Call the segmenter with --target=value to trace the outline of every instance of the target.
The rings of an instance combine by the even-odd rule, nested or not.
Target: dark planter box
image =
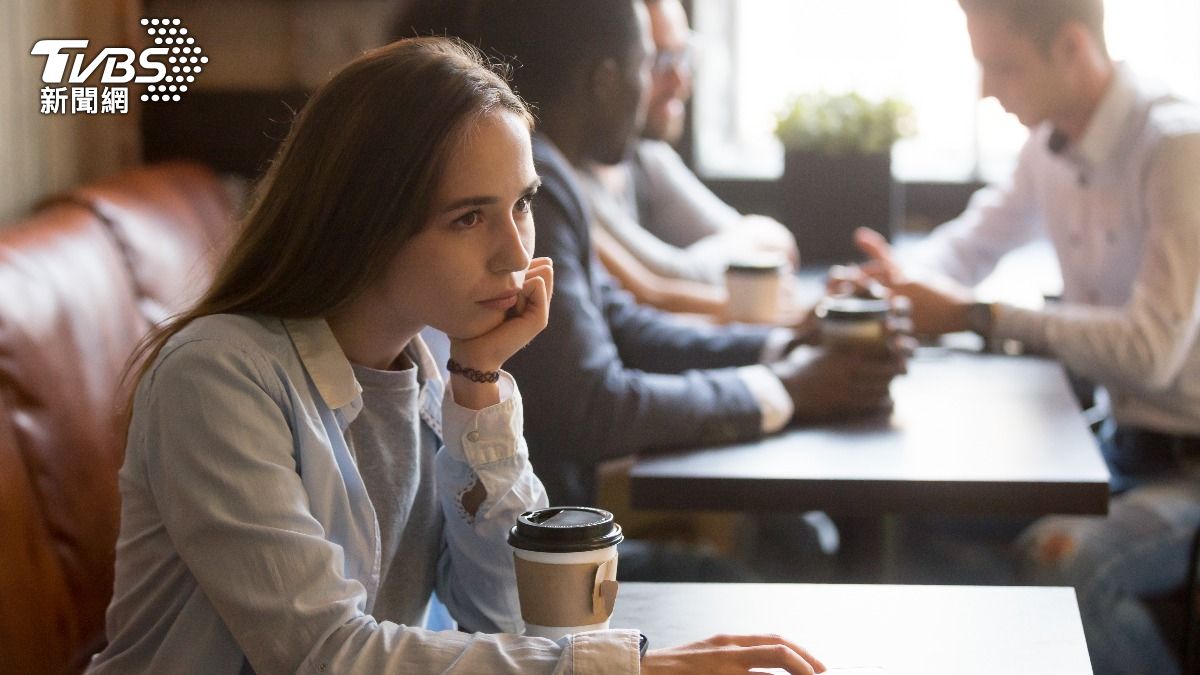
[[[852,242],[852,231],[859,226],[868,226],[890,236],[895,214],[902,210],[902,192],[892,179],[890,153],[832,156],[806,151],[790,151],[785,154],[785,171],[779,185],[782,221],[793,231],[799,243],[802,264],[847,262],[861,258]]]

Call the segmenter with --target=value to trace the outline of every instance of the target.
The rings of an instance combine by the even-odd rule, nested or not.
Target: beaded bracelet
[[[453,359],[447,360],[447,369],[449,373],[461,375],[472,381],[479,383],[494,383],[498,381],[500,375],[499,371],[481,371],[460,365]]]

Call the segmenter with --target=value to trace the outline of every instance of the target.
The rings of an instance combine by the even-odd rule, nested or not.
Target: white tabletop
[[[1088,675],[1092,673],[1075,596],[1072,588],[775,584],[679,584],[622,582],[612,622],[614,628],[638,628],[650,638],[650,648],[680,645],[721,633],[778,633],[808,649],[831,668],[875,667],[874,675]]]

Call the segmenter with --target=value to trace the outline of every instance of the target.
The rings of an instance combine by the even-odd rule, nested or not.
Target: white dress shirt
[[[1120,64],[1081,140],[1056,152],[1049,147],[1061,142],[1047,123],[1035,128],[1021,152],[1015,172],[1007,185],[980,191],[962,216],[946,224],[914,249],[917,264],[930,266],[969,285],[984,279],[1005,252],[1046,234],[1056,250],[1063,276],[1063,300],[1038,310],[999,305],[993,330],[996,337],[1016,339],[1059,358],[1069,369],[1107,387],[1117,422],[1170,433],[1200,434],[1200,352],[1196,341],[1200,312],[1200,110],[1139,82]]]
[[[522,432],[521,397],[510,376],[503,375],[501,403],[478,411],[461,408],[442,389],[431,364],[414,414],[446,444],[436,455],[436,485],[444,531],[436,579],[438,594],[458,619],[478,630],[503,631],[499,634],[440,632],[376,619],[369,614],[380,587],[381,543],[378,520],[347,438],[347,428],[363,408],[361,390],[350,365],[325,321],[221,315],[199,318],[171,339],[139,385],[120,479],[122,502],[114,594],[107,616],[109,645],[88,668],[91,673],[597,673],[638,673],[637,632],[604,630],[553,641],[523,636],[511,554],[505,535],[521,511],[546,505],[545,491],[531,469]],[[474,515],[466,513],[458,499],[479,480],[488,494]],[[412,588],[426,600],[432,588]]]

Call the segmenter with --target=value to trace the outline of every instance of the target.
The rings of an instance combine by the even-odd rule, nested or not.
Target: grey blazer
[[[768,330],[741,326],[704,328],[684,324],[665,313],[640,305],[616,286],[593,257],[589,233],[590,214],[570,166],[547,137],[535,133],[532,153],[543,184],[533,206],[537,255],[554,259],[555,287],[548,327],[504,366],[517,379],[525,400],[525,434],[535,471],[546,486],[551,504],[590,504],[594,502],[594,471],[598,461],[632,453],[734,441],[761,436],[761,410],[733,367],[758,362]]]

